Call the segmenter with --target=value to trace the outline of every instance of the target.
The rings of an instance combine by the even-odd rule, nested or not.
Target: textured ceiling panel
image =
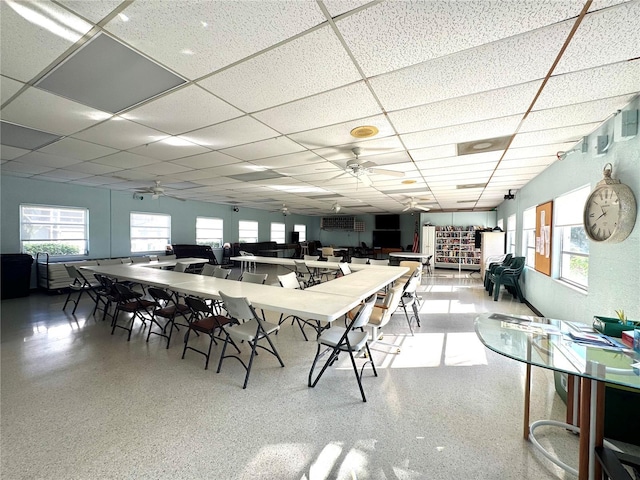
[[[19,91],[24,85],[23,83],[14,80],[4,76],[0,76],[0,105],[4,104],[9,98]]]
[[[197,130],[182,136],[186,139],[195,143],[215,149],[219,149],[231,147],[261,140],[278,137],[279,133],[265,125],[248,116],[245,116],[205,128]]]
[[[127,149],[161,140],[167,137],[167,135],[158,131],[124,119],[120,117],[113,117],[107,121],[74,135],[75,138],[118,149]]]
[[[32,150],[48,144],[60,138],[59,136],[49,133],[29,128],[6,122],[0,122],[0,139],[3,145],[25,149]]]

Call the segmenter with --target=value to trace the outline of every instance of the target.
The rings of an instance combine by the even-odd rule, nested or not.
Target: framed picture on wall
[[[536,206],[536,220],[535,243],[535,270],[549,276],[551,275],[551,259],[552,237],[552,221],[553,201]]]

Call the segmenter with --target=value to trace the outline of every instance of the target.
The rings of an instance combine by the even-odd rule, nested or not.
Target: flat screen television
[[[396,231],[374,230],[373,232],[372,241],[373,247],[384,248],[392,248],[401,247],[401,231]]]
[[[391,215],[375,215],[375,230],[400,230],[400,215],[396,214]]]

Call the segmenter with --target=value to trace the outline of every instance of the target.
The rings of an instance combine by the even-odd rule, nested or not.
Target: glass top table
[[[640,389],[640,354],[614,340],[599,342],[601,336],[588,332],[589,326],[583,323],[558,320],[539,317],[491,313],[485,313],[475,318],[476,335],[487,348],[499,354],[526,364],[524,415],[524,436],[552,462],[577,476],[581,480],[600,478],[599,466],[595,461],[595,448],[603,445],[604,395],[605,383]],[[568,374],[574,386],[573,401],[580,402],[579,421],[576,414],[571,424],[549,420],[541,420],[529,424],[529,414],[531,379],[531,365]],[[535,438],[534,430],[541,425],[559,426],[580,434],[579,467],[575,469],[565,464],[544,449]],[[575,412],[572,400],[569,394],[568,406]]]

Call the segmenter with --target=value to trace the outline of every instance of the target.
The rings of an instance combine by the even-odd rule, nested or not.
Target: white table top
[[[339,278],[312,286],[304,290],[306,292],[318,292],[329,293],[333,295],[337,295],[356,296],[362,300],[379,291],[410,270],[406,267],[384,267],[375,269],[361,270]]]
[[[210,259],[206,258],[202,258],[188,257],[189,258],[170,259],[172,260],[153,261],[141,263],[132,264],[132,265],[145,267],[158,268],[174,267],[178,263],[185,263],[189,265],[204,263],[208,263]]]
[[[175,285],[190,280],[189,276],[194,276],[196,275],[155,268],[140,268],[138,263],[129,265],[86,266],[81,269],[87,270],[93,273],[99,273],[118,280],[123,280],[132,281],[162,288]]]
[[[315,260],[307,260],[287,258],[256,256],[249,255],[247,256],[241,256],[231,257],[229,260],[243,262],[250,261],[258,263],[279,265],[294,268],[295,264],[294,260],[303,261],[311,268],[322,269],[332,269],[337,270],[339,267],[339,263]],[[349,264],[350,269],[354,271],[359,270],[364,270],[372,268],[399,268],[380,265],[358,264]]]
[[[425,259],[432,255],[427,253],[411,252],[392,252],[388,254],[391,257],[407,258],[412,259]]]

